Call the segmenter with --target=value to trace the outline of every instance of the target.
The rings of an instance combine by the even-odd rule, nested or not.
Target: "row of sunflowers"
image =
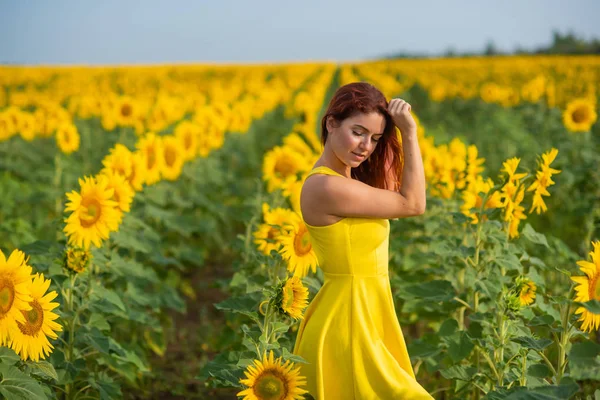
[[[23,137],[22,120],[51,107],[61,119],[41,118],[44,129],[40,142],[55,134],[58,146],[65,155],[55,157],[57,174],[61,174],[60,163],[65,163],[78,146],[66,149],[65,144],[78,144],[80,139],[76,127],[92,123],[85,120],[99,120],[103,129],[107,131],[106,120],[116,115],[118,137],[126,142],[117,141],[100,161],[98,174],[79,178],[79,188],[66,193],[63,237],[59,231],[49,235],[53,242],[34,244],[30,260],[20,249],[15,249],[8,258],[1,254],[3,314],[0,321],[1,345],[13,349],[21,360],[3,351],[2,374],[16,378],[16,385],[0,384],[0,392],[9,396],[27,390],[37,398],[49,397],[51,385],[68,399],[91,395],[105,397],[121,393],[107,372],[112,370],[135,385],[138,378],[149,372],[143,352],[138,346],[131,348],[114,341],[120,323],[141,324],[146,349],[164,355],[164,343],[149,326],[158,310],[147,310],[148,316],[137,315],[130,302],[132,282],[143,276],[138,292],[160,282],[153,271],[144,272],[141,265],[148,250],[123,243],[123,232],[135,219],[131,214],[135,207],[143,207],[148,200],[144,197],[159,193],[158,186],[177,183],[187,163],[198,164],[223,146],[226,132],[245,133],[252,121],[261,119],[268,112],[293,100],[296,92],[307,82],[326,68],[307,65],[302,68],[265,69],[257,72],[260,85],[252,79],[230,98],[221,97],[225,87],[247,75],[247,71],[231,69],[226,72],[230,76],[203,93],[209,98],[200,106],[190,105],[187,111],[194,110],[193,114],[167,115],[156,133],[143,130],[126,118],[138,104],[132,97],[114,93],[109,96],[87,93],[82,96],[55,96],[63,102],[51,103],[52,93],[72,85],[74,79],[96,79],[82,72],[52,89],[56,81],[47,82],[49,92],[40,98],[20,98],[22,111],[13,104],[3,111],[7,135],[6,152],[24,138],[26,144],[35,137]],[[80,102],[91,94],[98,108],[84,112]],[[43,274],[33,274],[29,263],[37,258],[32,264],[44,268],[51,279],[45,279]],[[46,360],[54,348],[49,339],[57,340],[60,357]],[[115,277],[116,268],[127,268],[133,278]],[[142,312],[149,303],[138,296],[135,300],[143,302],[137,312]],[[57,257],[48,264],[41,261],[51,253]],[[137,221],[146,233],[152,232],[143,222]],[[90,361],[102,369],[87,369]],[[119,293],[118,284],[125,284],[124,293]],[[105,135],[109,132],[95,131],[94,135]],[[164,84],[166,92],[170,86],[168,78]],[[98,361],[98,353],[108,356]],[[154,110],[161,107],[157,98]],[[63,182],[59,175],[55,182]],[[237,109],[245,110],[241,116]],[[61,315],[54,314],[56,307]],[[50,287],[57,289],[46,293]],[[52,78],[58,71],[47,76]]]
[[[438,333],[439,343],[427,343],[430,353],[425,356],[415,350],[415,371],[424,364],[429,366],[420,376],[427,383],[432,393],[457,398],[486,395],[502,398],[515,393],[557,393],[557,398],[568,398],[581,389],[574,379],[600,379],[598,374],[581,374],[577,353],[593,344],[583,334],[599,329],[594,280],[600,268],[600,242],[592,242],[591,261],[579,260],[576,264],[581,268],[578,275],[566,273],[577,285],[569,292],[563,279],[561,293],[556,295],[551,288],[556,270],[548,271],[544,261],[535,258],[535,250],[528,247],[532,242],[550,247],[544,235],[534,231],[531,225],[522,226],[528,214],[541,214],[549,210],[545,200],[551,195],[548,189],[555,184],[553,177],[562,172],[552,166],[559,153],[555,147],[538,156],[537,170],[522,169],[520,157],[510,157],[504,161],[497,182],[485,174],[485,159],[479,157],[478,148],[454,137],[448,144],[435,145],[433,137],[425,135],[425,128],[418,122],[419,141],[423,157],[433,218],[452,222],[448,228],[456,232],[455,222],[460,221],[459,240],[448,240],[448,246],[460,246],[470,253],[452,273],[442,266],[440,258],[430,262],[431,273],[424,279],[420,275],[408,289],[408,297],[451,304],[448,308],[440,304],[445,313],[427,321],[406,321],[429,333]],[[252,261],[261,263],[260,268],[249,268],[245,274],[263,274],[263,290],[247,293],[216,305],[219,309],[245,314],[258,311],[264,318],[242,328],[245,336],[238,341],[243,350],[218,359],[219,368],[229,361],[229,377],[208,367],[209,374],[221,384],[245,387],[237,394],[245,399],[268,398],[285,394],[291,398],[304,398],[306,381],[297,365],[306,361],[290,353],[297,327],[310,298],[322,285],[323,279],[299,206],[300,189],[323,148],[315,133],[310,134],[301,126],[297,126],[280,144],[264,155],[263,170],[267,200],[262,204],[262,214],[252,235],[254,245]],[[477,288],[485,278],[476,278],[490,273],[493,264],[502,279],[491,282],[495,288]],[[542,331],[542,336],[530,327],[545,324],[557,333]],[[341,70],[341,82],[358,78]],[[411,281],[399,267],[397,281]],[[452,361],[450,366],[435,360],[443,355]],[[417,317],[427,310],[411,310],[407,314]],[[431,294],[443,289],[456,295]],[[543,374],[531,365],[542,362]],[[428,222],[424,222],[417,228],[426,231]],[[317,126],[315,118],[307,116],[313,127]],[[558,361],[549,361],[556,351]],[[398,296],[399,304],[404,301],[405,296]],[[480,321],[484,314],[490,321]],[[472,374],[483,369],[490,372]]]

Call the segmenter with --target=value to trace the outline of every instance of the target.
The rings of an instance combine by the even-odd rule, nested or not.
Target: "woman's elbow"
[[[425,213],[426,209],[426,201],[424,201],[416,207],[416,214],[417,216],[422,215]]]

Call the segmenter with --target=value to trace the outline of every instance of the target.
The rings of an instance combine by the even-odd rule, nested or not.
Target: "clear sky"
[[[439,0],[388,1],[376,0],[310,0],[296,1],[274,0],[235,1],[219,0],[173,0],[169,1],[141,0],[101,0],[97,1],[37,0],[22,1],[0,0],[0,63],[102,64],[198,62],[248,62],[322,60],[343,61],[366,59],[402,51],[439,54],[450,48],[459,51],[480,51],[490,39],[502,50],[514,50],[517,45],[530,49],[550,43],[553,28],[563,33],[571,31],[586,39],[600,38],[600,0]]]

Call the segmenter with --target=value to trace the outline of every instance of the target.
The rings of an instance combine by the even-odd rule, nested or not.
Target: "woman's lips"
[[[353,152],[351,153],[357,158],[361,160],[365,159],[365,156],[363,155],[357,154]]]

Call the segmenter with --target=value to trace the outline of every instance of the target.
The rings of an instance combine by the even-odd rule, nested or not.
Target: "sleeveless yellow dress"
[[[306,310],[298,330],[293,353],[306,359],[310,364],[298,363],[302,375],[307,378],[307,390],[316,400],[402,400],[434,399],[416,380],[395,310],[388,273],[389,220],[385,219],[345,218],[333,224],[324,226],[307,225],[320,267],[324,274],[324,283]],[[327,167],[321,166],[313,169],[308,175],[319,174],[343,176]]]

